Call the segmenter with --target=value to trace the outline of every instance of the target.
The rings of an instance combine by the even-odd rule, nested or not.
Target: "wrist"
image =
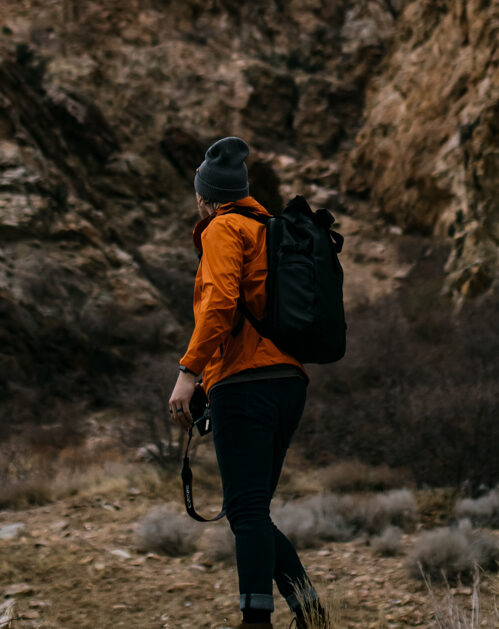
[[[195,378],[198,376],[194,372],[183,365],[179,365],[179,371],[182,373],[190,375]]]

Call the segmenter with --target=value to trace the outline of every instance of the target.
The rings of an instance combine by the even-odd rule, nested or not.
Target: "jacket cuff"
[[[200,361],[192,361],[183,357],[178,361],[179,366],[182,366],[186,370],[196,376],[200,375],[202,371],[202,367],[199,365]]]
[[[191,374],[192,375],[196,377],[199,375],[195,373],[195,372],[188,368],[186,366],[179,363],[179,365],[180,371]]]

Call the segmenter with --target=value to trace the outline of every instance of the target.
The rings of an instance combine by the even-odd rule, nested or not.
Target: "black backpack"
[[[331,363],[344,357],[346,346],[346,326],[343,302],[343,271],[337,256],[341,251],[344,239],[340,234],[330,229],[335,219],[325,208],[313,212],[304,197],[296,196],[278,217],[257,215],[247,208],[236,205],[226,213],[236,213],[266,224],[268,271],[266,283],[267,301],[266,316],[258,321],[249,310],[243,300],[239,300],[238,307],[243,314],[232,333],[235,337],[241,329],[246,317],[261,336],[271,339],[277,347],[295,357],[302,363]]]

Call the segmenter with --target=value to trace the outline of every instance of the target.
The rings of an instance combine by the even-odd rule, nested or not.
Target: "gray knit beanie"
[[[195,190],[204,198],[211,201],[222,202],[236,201],[249,195],[248,172],[244,160],[249,156],[249,147],[245,141],[237,137],[226,137],[214,143],[206,152],[205,159],[197,171],[194,182]]]

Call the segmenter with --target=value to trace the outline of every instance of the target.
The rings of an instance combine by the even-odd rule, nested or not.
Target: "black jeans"
[[[292,609],[296,609],[297,602],[291,582],[306,584],[307,596],[313,599],[317,596],[291,542],[279,531],[270,518],[270,502],[277,486],[286,452],[303,411],[306,394],[306,383],[299,378],[289,377],[220,385],[211,391],[211,401],[214,443],[222,480],[226,514],[235,538],[241,608],[273,610],[272,580],[275,579],[277,587]]]

